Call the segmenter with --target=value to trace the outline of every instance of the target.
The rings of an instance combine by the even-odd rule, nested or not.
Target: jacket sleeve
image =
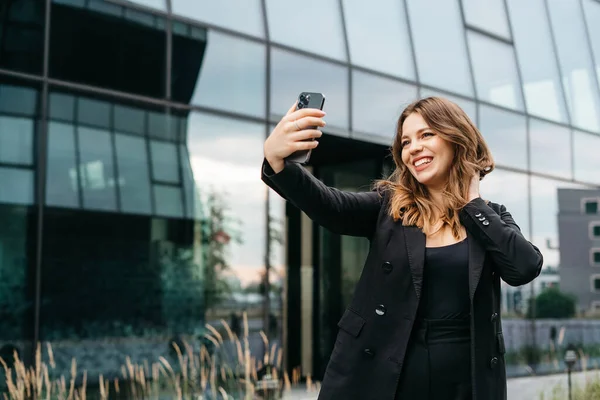
[[[382,201],[381,194],[375,191],[354,193],[342,191],[335,188],[329,187],[317,179],[299,164],[286,161],[284,169],[276,175],[265,158],[262,165],[261,179],[282,197],[289,201],[305,213],[314,221],[329,230],[338,234],[371,238],[374,232]]]
[[[530,282],[539,275],[543,264],[543,257],[538,248],[525,239],[511,215],[504,206],[500,206],[500,214],[496,213],[483,199],[477,198],[468,203],[459,213],[460,221],[466,228],[484,247],[492,259],[498,270],[500,277],[511,286],[520,286]]]

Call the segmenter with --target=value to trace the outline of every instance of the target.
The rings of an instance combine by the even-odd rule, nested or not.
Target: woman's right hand
[[[322,127],[326,125],[323,119],[326,113],[321,110],[312,108],[304,108],[296,111],[296,102],[294,104],[273,130],[267,139],[264,144],[264,155],[266,159],[275,173],[280,172],[284,167],[284,159],[296,151],[313,149],[318,146],[318,140],[308,140],[322,137],[322,132],[317,129],[310,129],[313,127]]]

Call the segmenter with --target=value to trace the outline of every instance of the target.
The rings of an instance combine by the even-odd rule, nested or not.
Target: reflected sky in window
[[[517,69],[513,47],[507,44],[472,31],[469,31],[467,36],[469,45],[478,98],[485,101],[512,109],[522,111],[523,105]]]
[[[525,2],[518,0],[507,0],[514,36],[514,44],[519,62],[527,111],[531,114],[559,122],[568,122],[564,97],[553,47],[551,33],[543,0],[529,0]]]
[[[266,49],[265,45],[213,31],[208,31],[207,38],[207,46],[202,64],[199,71],[196,85],[191,100],[192,104],[261,117],[265,115],[266,79]]]
[[[379,71],[392,75],[416,81],[412,52],[406,15],[403,2],[394,0],[379,0],[376,7],[371,3],[365,1],[343,0],[343,7],[349,44],[350,58],[352,64]]]
[[[531,171],[543,174],[553,175],[559,177],[570,179],[572,178],[571,163],[571,133],[570,129],[540,120],[530,119],[530,141]]]
[[[264,37],[264,26],[262,9],[260,0],[244,0],[242,3],[237,0],[221,0],[217,1],[209,0],[171,0],[173,14],[216,25],[253,36]]]
[[[341,13],[338,0],[305,0],[295,5],[289,1],[273,0],[266,0],[266,9],[269,26],[270,39],[274,42],[298,48],[308,52],[318,54],[342,61],[347,61]]]
[[[322,92],[326,98],[324,108],[327,114],[326,119],[328,132],[332,132],[336,128],[340,129],[342,133],[347,131],[349,118],[348,109],[348,68],[275,48],[271,52],[271,67],[272,71],[271,94],[271,107],[270,114],[272,118],[280,119],[294,103],[301,92]]]
[[[266,234],[265,229],[265,207],[266,191],[264,183],[258,178],[263,158],[263,144],[265,137],[265,128],[263,124],[230,119],[203,113],[195,112],[190,115],[188,123],[188,142],[191,164],[204,215],[208,214],[208,203],[210,195],[219,195],[221,204],[227,208],[228,225],[233,233],[242,239],[242,243],[231,243],[229,252],[231,272],[245,284],[257,280],[261,271],[264,267],[264,254]]]
[[[464,95],[474,96],[464,36],[464,27],[460,13],[458,1],[416,0],[408,0],[407,4],[416,55],[419,78],[422,83]]]
[[[560,0],[548,0],[548,5],[551,23],[553,29],[562,75],[562,79],[573,125],[581,128],[600,132],[600,92],[594,76],[594,70],[588,46],[588,40],[584,28],[580,3]]]

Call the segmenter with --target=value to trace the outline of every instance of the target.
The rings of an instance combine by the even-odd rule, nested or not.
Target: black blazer
[[[298,164],[286,162],[284,170],[275,174],[265,159],[262,168],[262,181],[304,212],[314,221],[331,231],[339,234],[367,237],[370,241],[370,250],[352,300],[338,324],[340,330],[325,373],[319,396],[319,400],[393,400],[395,395],[421,292],[425,251],[425,235],[419,228],[396,222],[387,214],[388,194],[375,191],[358,193],[345,192],[326,186]],[[526,284],[539,275],[543,262],[543,257],[538,249],[524,238],[509,212],[503,206],[477,198],[466,205],[459,213],[460,220],[467,230],[469,249],[469,293],[471,301],[471,338],[473,400],[506,400],[505,350],[500,317],[500,279],[514,286]],[[380,304],[386,306],[386,313],[381,317],[375,311]]]

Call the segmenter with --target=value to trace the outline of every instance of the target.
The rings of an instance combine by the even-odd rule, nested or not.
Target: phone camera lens
[[[304,108],[305,104],[303,102],[299,102],[297,107],[300,109]]]
[[[302,93],[299,97],[299,101],[302,103],[304,103],[306,100],[306,96],[303,94]]]
[[[310,100],[310,95],[308,94],[306,94],[305,98],[307,102]]]

